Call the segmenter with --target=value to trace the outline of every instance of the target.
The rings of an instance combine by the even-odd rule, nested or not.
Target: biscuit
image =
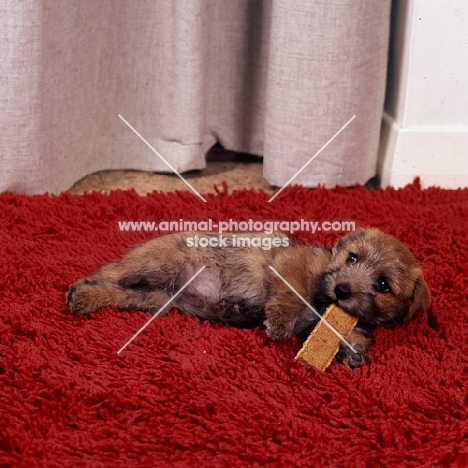
[[[319,322],[311,333],[301,349],[297,354],[295,360],[300,359],[308,365],[313,366],[320,371],[324,371],[330,364],[339,349],[341,340],[324,322],[325,321],[335,329],[341,335],[345,336],[356,326],[358,319],[350,315],[336,305],[332,304],[326,311]]]

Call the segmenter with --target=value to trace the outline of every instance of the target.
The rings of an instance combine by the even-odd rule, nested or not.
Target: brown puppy
[[[354,353],[343,344],[338,358],[351,369],[370,359],[368,352],[370,334],[378,326],[392,327],[430,305],[430,295],[421,270],[410,251],[396,239],[375,229],[359,229],[339,240],[332,251],[318,247],[294,244],[287,236],[274,234],[275,241],[268,235],[201,234],[192,232],[172,234],[152,240],[131,250],[124,258],[108,265],[87,277],[77,280],[69,289],[66,299],[74,314],[90,313],[106,306],[156,312],[204,266],[203,271],[165,308],[164,314],[172,307],[203,319],[243,326],[265,325],[267,334],[274,339],[286,339],[294,335],[305,338],[317,323],[317,317],[269,267],[273,267],[295,290],[321,314],[332,301],[359,319],[358,325],[346,338],[359,353]]]

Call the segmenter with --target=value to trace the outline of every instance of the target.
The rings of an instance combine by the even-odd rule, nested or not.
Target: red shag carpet
[[[468,357],[468,190],[421,189],[417,182],[401,190],[366,191],[362,188],[326,190],[287,189],[270,204],[264,192],[242,191],[205,196],[207,203],[187,191],[168,195],[156,193],[144,198],[131,191],[79,196],[24,196],[7,193],[0,196],[0,467],[126,467],[260,467],[468,467],[467,367]],[[151,316],[145,313],[119,312],[111,307],[90,316],[73,317],[64,303],[64,294],[72,281],[121,256],[129,246],[155,235],[148,232],[121,232],[117,221],[208,220],[354,220],[357,226],[376,226],[406,242],[421,263],[432,294],[432,307],[409,323],[394,330],[380,330],[376,333],[372,364],[352,371],[334,362],[323,374],[295,362],[296,341],[277,343],[268,339],[262,329],[246,330],[201,322],[173,311],[167,317],[158,317],[118,356],[117,351]],[[297,239],[331,246],[340,233],[322,231],[316,234],[296,232]]]

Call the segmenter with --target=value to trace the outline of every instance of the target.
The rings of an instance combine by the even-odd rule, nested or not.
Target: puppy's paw
[[[351,343],[353,347],[356,352],[355,352],[346,345],[341,346],[339,353],[337,355],[337,360],[351,369],[354,369],[361,366],[364,363],[369,363],[370,361],[369,351],[367,346],[360,344],[355,344]]]
[[[291,337],[293,333],[292,332],[293,328],[290,323],[286,323],[278,320],[275,320],[270,317],[264,321],[264,325],[266,329],[266,332],[269,337],[274,340],[285,340]]]
[[[346,341],[355,349],[353,350],[343,342],[340,344],[340,348],[337,356],[337,360],[351,369],[355,369],[365,363],[370,363],[370,358],[369,351],[372,340],[366,336],[365,331],[358,327],[350,331],[345,337]]]
[[[87,283],[85,279],[79,279],[72,284],[66,294],[66,303],[70,308],[74,315],[79,315],[93,312],[98,309],[93,305],[93,296],[92,292],[93,286]]]

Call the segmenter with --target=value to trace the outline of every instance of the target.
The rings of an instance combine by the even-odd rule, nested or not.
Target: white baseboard
[[[396,188],[402,187],[412,182],[415,177],[420,177],[422,187],[436,186],[453,189],[453,188],[468,187],[468,126],[418,126],[402,127],[389,115],[385,114],[383,120],[379,157],[378,172],[380,176],[382,187],[392,186]]]

